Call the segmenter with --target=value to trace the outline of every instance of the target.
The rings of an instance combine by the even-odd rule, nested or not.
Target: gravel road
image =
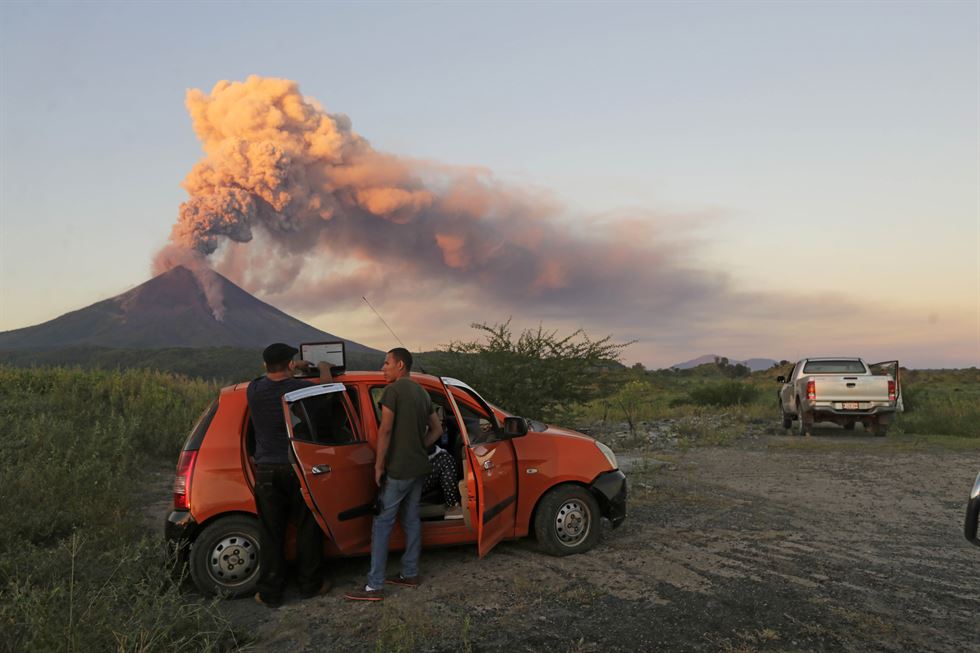
[[[619,530],[606,529],[601,543],[588,554],[558,559],[539,553],[529,541],[505,542],[480,561],[473,546],[424,552],[422,588],[392,590],[383,605],[345,603],[341,591],[364,581],[367,559],[351,559],[330,563],[336,590],[307,602],[288,594],[285,606],[273,612],[249,600],[225,601],[220,608],[237,627],[252,632],[248,650],[307,651],[743,651],[935,651],[980,650],[980,550],[963,540],[962,524],[967,494],[980,465],[980,448],[953,450],[910,438],[878,438],[826,428],[808,439],[773,434],[722,447],[625,452],[632,492],[629,518]]]

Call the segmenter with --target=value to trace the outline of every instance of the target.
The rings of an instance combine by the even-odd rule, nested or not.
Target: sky
[[[190,88],[209,98],[219,82],[243,83],[250,77],[289,80],[329,118],[344,114],[375,160],[399,166],[398,188],[422,188],[432,199],[409,220],[372,213],[365,203],[345,208],[357,230],[341,232],[335,219],[303,247],[260,226],[248,244],[223,243],[208,261],[260,298],[324,330],[379,348],[393,347],[391,335],[360,298],[365,294],[410,349],[427,349],[476,335],[470,323],[512,320],[516,329],[537,326],[632,342],[623,360],[660,368],[711,352],[731,358],[857,355],[876,360],[898,359],[915,368],[980,366],[980,19],[977,2],[405,3],[5,3],[0,6],[0,331],[33,325],[124,291],[148,279],[190,193],[181,185],[208,154],[184,102]],[[502,211],[464,210],[469,250],[462,261],[445,240],[453,189],[475,184]],[[492,241],[522,257],[480,259]],[[418,248],[406,256],[391,244],[410,232]],[[290,260],[274,272],[254,262],[272,254]],[[532,226],[544,240],[529,246]]]

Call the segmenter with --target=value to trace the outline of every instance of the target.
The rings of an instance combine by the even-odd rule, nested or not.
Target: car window
[[[862,374],[866,372],[864,365],[861,361],[847,360],[824,360],[820,361],[808,361],[804,366],[803,373],[850,374]]]
[[[447,400],[445,394],[437,390],[424,386],[423,387],[428,393],[433,404],[435,411],[441,420],[445,420],[445,416],[449,414],[446,408],[447,404]],[[370,391],[371,401],[375,414],[377,424],[380,425],[381,415],[381,408],[380,401],[384,391],[385,387],[384,385],[370,387]]]
[[[380,385],[378,386],[371,386],[370,391],[371,402],[376,418],[376,424],[380,425],[381,415],[381,408],[380,401],[384,391],[385,385]]]
[[[294,438],[321,444],[340,445],[356,442],[353,428],[341,393],[333,392],[308,397],[290,404],[290,417]]]
[[[482,408],[470,403],[467,395],[454,386],[451,390],[458,406],[467,431],[469,442],[473,444],[482,443],[495,439],[495,434],[493,422]]]

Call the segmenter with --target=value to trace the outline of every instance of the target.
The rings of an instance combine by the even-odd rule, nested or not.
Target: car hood
[[[573,430],[555,426],[547,425],[546,429],[542,431],[535,431],[544,434],[570,438],[575,439],[589,441],[596,441],[593,437],[587,435]]]

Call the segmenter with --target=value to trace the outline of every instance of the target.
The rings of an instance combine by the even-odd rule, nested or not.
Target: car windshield
[[[809,361],[804,365],[803,373],[828,374],[862,374],[867,372],[862,361],[852,360],[821,360],[819,361]]]

